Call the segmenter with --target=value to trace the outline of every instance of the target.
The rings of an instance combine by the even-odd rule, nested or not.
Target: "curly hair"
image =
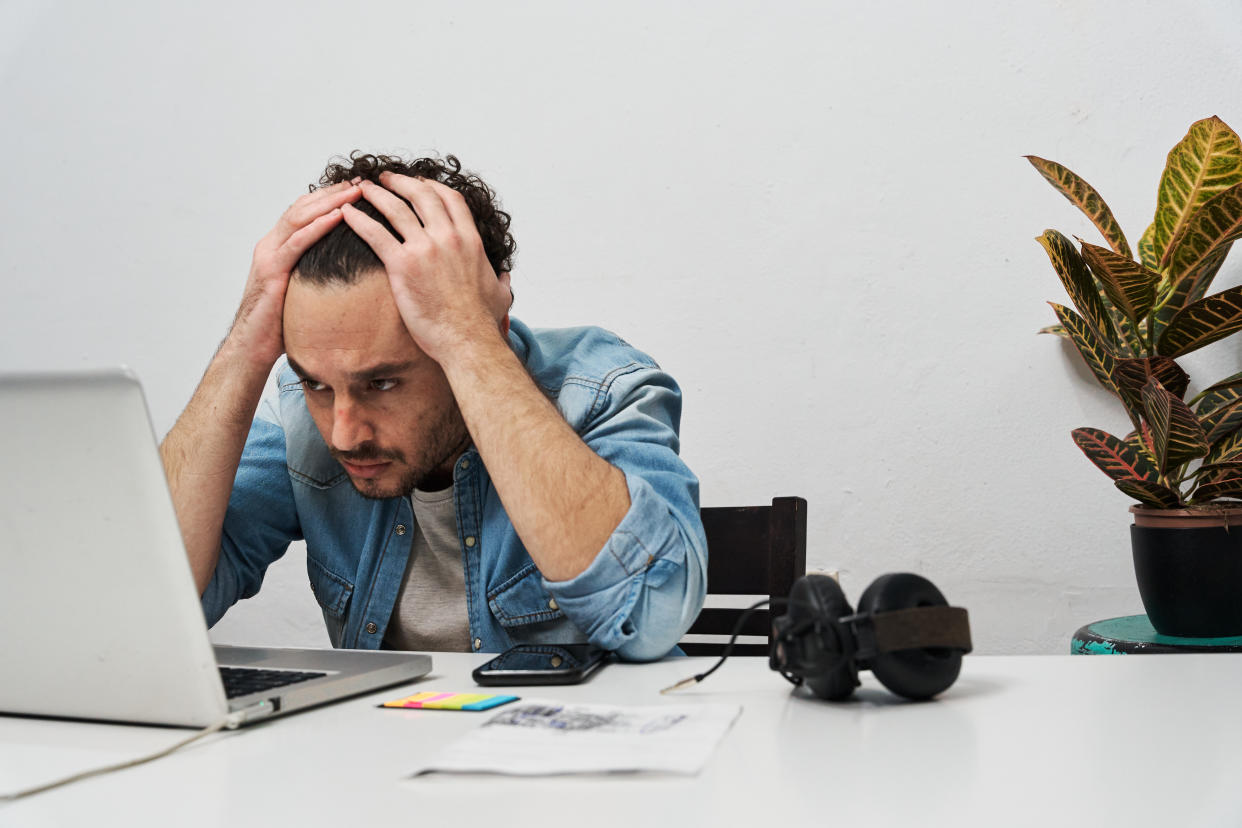
[[[491,266],[496,273],[511,270],[516,243],[509,230],[511,216],[500,209],[497,196],[475,173],[463,171],[460,161],[452,154],[442,158],[421,158],[408,162],[397,156],[366,154],[356,150],[346,158],[331,159],[318,183],[310,186],[309,191],[359,177],[378,183],[380,174],[385,171],[437,181],[461,193],[468,204]],[[295,277],[313,284],[354,283],[362,274],[384,268],[381,260],[363,239],[342,221],[302,255],[294,270]],[[358,200],[354,206],[378,222],[400,239],[400,235],[377,209],[365,200]]]

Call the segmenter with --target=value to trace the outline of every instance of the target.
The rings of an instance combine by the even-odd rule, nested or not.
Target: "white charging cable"
[[[246,718],[234,713],[228,717],[166,748],[152,754],[128,761],[84,771],[64,778],[29,788],[0,795],[0,801],[14,801],[86,779],[150,762],[166,756],[187,745],[225,728],[234,729]]]

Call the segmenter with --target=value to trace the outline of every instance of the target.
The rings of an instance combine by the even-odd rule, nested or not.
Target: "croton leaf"
[[[1242,329],[1242,285],[1240,285],[1201,299],[1185,307],[1175,315],[1161,334],[1157,344],[1157,353],[1169,357],[1178,357],[1216,341]]]
[[[1242,460],[1242,431],[1238,431],[1225,437],[1212,445],[1210,452],[1204,458],[1205,464],[1212,464],[1234,460]]]
[[[1203,400],[1213,394],[1231,389],[1242,389],[1242,372],[1238,372],[1212,385],[1200,392],[1196,399]]]
[[[1219,247],[1207,257],[1193,270],[1175,278],[1171,277],[1158,288],[1156,302],[1156,309],[1152,316],[1151,332],[1153,341],[1157,341],[1176,314],[1186,306],[1203,298],[1223,263],[1233,243],[1229,243]]]
[[[1153,238],[1155,233],[1156,227],[1155,223],[1151,223],[1141,238],[1138,244],[1139,261],[1146,267],[1153,270],[1159,269],[1159,258],[1155,252]]]
[[[1037,331],[1037,334],[1047,334],[1054,335],[1065,338],[1069,338],[1069,335],[1064,326],[1058,324],[1058,325],[1047,326]]]
[[[1031,155],[1026,157],[1041,175],[1089,218],[1112,248],[1118,253],[1128,258],[1132,258],[1132,253],[1120,226],[1100,194],[1087,182],[1069,169],[1055,162]]]
[[[1226,477],[1242,475],[1242,461],[1231,461],[1212,463],[1204,463],[1194,470],[1191,476],[1197,479],[1201,484]]]
[[[1136,429],[1125,436],[1124,441],[1135,450],[1141,453],[1153,465],[1157,465],[1150,430],[1146,425],[1141,423],[1141,429]]]
[[[1100,429],[1085,427],[1076,429],[1071,433],[1075,443],[1089,459],[1102,471],[1114,480],[1127,479],[1138,479],[1159,483],[1159,473],[1153,460],[1143,452],[1138,451],[1134,446]]]
[[[1117,334],[1094,278],[1078,251],[1065,236],[1054,230],[1046,230],[1037,240],[1044,248],[1066,291],[1078,311],[1107,343],[1116,347]]]
[[[1242,394],[1236,389],[1230,389],[1225,391],[1217,392],[1210,397],[1204,399],[1197,410],[1201,426],[1206,434],[1209,444],[1214,444],[1238,430],[1242,425]]]
[[[1115,367],[1115,358],[1113,354],[1081,316],[1068,307],[1049,302],[1069,337],[1086,363],[1102,386],[1120,397],[1120,393],[1112,378]]]
[[[1144,267],[1140,264],[1111,250],[1081,241],[1081,254],[1090,269],[1099,280],[1108,297],[1129,319],[1138,324],[1152,308],[1160,275]]]
[[[1184,396],[1190,381],[1189,375],[1170,357],[1157,356],[1146,358],[1120,358],[1116,360],[1112,378],[1124,396],[1131,397],[1141,405],[1141,390],[1153,378],[1180,399]]]
[[[1196,209],[1178,235],[1170,243],[1166,256],[1168,263],[1167,270],[1171,277],[1178,280],[1199,270],[1220,247],[1242,237],[1242,182],[1215,195]]]
[[[1140,479],[1122,479],[1114,481],[1114,485],[1127,495],[1147,505],[1157,508],[1176,508],[1182,505],[1181,499],[1177,492],[1162,484]]]
[[[1242,141],[1223,121],[1214,116],[1192,124],[1186,136],[1170,151],[1158,190],[1156,214],[1151,239],[1153,258],[1162,266],[1167,264],[1175,244],[1170,244],[1186,227],[1191,217],[1202,204],[1224,190],[1242,181]]]
[[[1192,496],[1192,502],[1199,503],[1219,498],[1242,498],[1242,473],[1235,473],[1199,485],[1195,490]]]
[[[1206,436],[1195,415],[1186,404],[1163,387],[1158,380],[1152,379],[1142,388],[1142,398],[1147,421],[1150,425],[1152,438],[1159,470],[1163,474],[1192,459],[1206,455],[1209,450]]]

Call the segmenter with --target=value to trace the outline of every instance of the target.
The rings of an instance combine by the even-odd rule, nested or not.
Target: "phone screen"
[[[502,653],[475,670],[472,675],[477,683],[487,685],[542,684],[569,684],[581,682],[591,675],[603,664],[608,652],[589,644],[572,644],[568,645],[518,645]]]

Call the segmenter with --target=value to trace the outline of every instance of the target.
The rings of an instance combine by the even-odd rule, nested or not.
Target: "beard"
[[[395,483],[368,479],[358,480],[350,476],[350,482],[361,496],[368,499],[381,500],[397,497],[408,497],[415,490],[441,490],[452,484],[452,468],[458,456],[469,447],[471,440],[458,408],[454,405],[442,411],[431,422],[423,424],[411,442],[415,447],[410,455],[396,448],[385,448],[373,443],[364,443],[347,452],[329,448],[335,459],[355,462],[388,461],[393,463],[393,471],[400,471],[400,476]]]

